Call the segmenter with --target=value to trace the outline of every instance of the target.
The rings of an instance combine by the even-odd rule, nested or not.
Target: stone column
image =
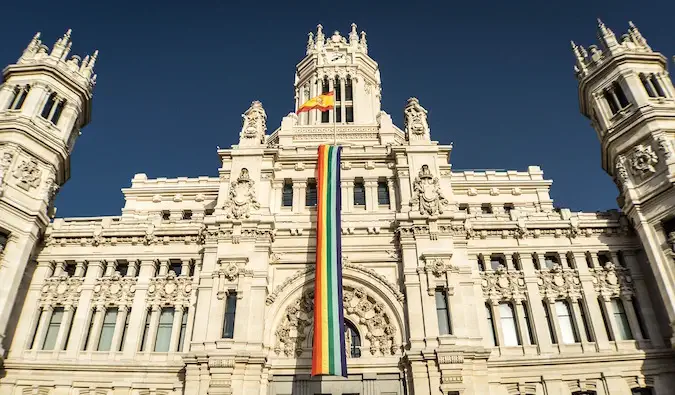
[[[416,270],[417,266],[417,255],[415,246],[415,242],[412,235],[401,235],[402,262],[404,267],[403,272],[406,301],[408,316],[407,314],[410,336],[410,344],[412,350],[419,350],[423,349],[425,345],[424,340],[425,335],[424,324],[424,319],[422,311],[422,295],[421,282],[418,274]]]
[[[574,260],[577,264],[577,269],[581,283],[583,295],[582,303],[586,303],[588,313],[587,318],[592,333],[592,337],[595,342],[598,351],[611,349],[608,339],[604,324],[603,315],[598,303],[598,295],[594,288],[593,277],[586,263],[586,256],[584,252],[574,252]],[[591,259],[595,268],[599,267],[597,259],[597,255],[591,253]]]
[[[332,109],[334,110],[328,112],[329,116],[329,123],[332,125],[334,121],[335,117],[335,109]],[[329,87],[329,92],[334,92],[334,78],[330,78],[328,79]],[[334,98],[335,102],[337,99],[335,96]]]
[[[364,184],[366,199],[366,211],[377,211],[378,207],[377,190],[377,180],[365,180]]]
[[[82,351],[86,340],[91,335],[88,331],[93,315],[92,311],[93,297],[93,288],[103,273],[104,267],[103,262],[91,260],[87,262],[87,270],[84,281],[84,286],[78,301],[78,307],[74,314],[73,323],[71,331],[71,336],[72,340],[69,342],[73,345],[67,351],[68,358],[75,358]]]
[[[522,345],[531,345],[529,337],[528,325],[525,318],[525,308],[521,300],[516,300],[514,304],[515,304],[515,311],[517,316],[518,324],[518,328]]]
[[[149,259],[140,260],[140,267],[136,289],[130,310],[127,314],[131,313],[129,320],[129,324],[128,331],[126,335],[126,342],[123,353],[125,359],[132,358],[140,350],[140,345],[143,341],[143,334],[148,312],[148,306],[146,301],[147,295],[147,290],[151,280],[155,275],[158,263],[157,260]]]
[[[48,95],[48,87],[42,82],[36,82],[31,85],[31,89],[24,103],[25,113],[30,117],[41,114],[46,99]]]
[[[62,113],[56,125],[59,128],[64,132],[66,142],[71,133],[77,119],[78,114],[77,107],[71,102],[67,101],[64,106]]]
[[[534,336],[541,354],[551,353],[553,349],[548,327],[548,323],[546,317],[541,295],[538,286],[537,277],[531,253],[522,253],[520,257],[523,272],[524,272],[529,305],[531,313],[531,321],[534,327]]]
[[[506,268],[509,270],[515,270],[514,264],[513,262],[513,258],[512,254],[507,254],[509,253],[505,254],[505,258]]]
[[[77,261],[76,264],[75,277],[83,277],[85,273],[85,262],[83,261]]]
[[[98,347],[98,344],[103,323],[106,310],[106,307],[102,305],[96,305],[94,314],[93,319],[93,323],[91,331],[89,334],[89,339],[87,347],[87,352],[96,351]]]
[[[9,107],[11,103],[10,102],[14,96],[13,94],[14,88],[14,87],[7,84],[5,84],[0,87],[0,109],[5,109]]]
[[[312,75],[310,79],[310,93],[309,98],[317,96],[318,89],[317,81],[317,77],[316,75]],[[316,124],[316,113],[318,113],[318,111],[310,111],[305,113],[307,117],[307,123],[308,125],[312,125]]]
[[[133,259],[129,259],[128,262],[129,267],[128,270],[127,276],[130,277],[136,277],[138,274],[138,266],[139,262],[137,260]]]
[[[64,312],[63,317],[57,336],[54,348],[54,353],[57,354],[66,348],[66,341],[68,340],[66,337],[70,329],[74,311],[76,309],[71,305],[65,305],[64,308]]]
[[[353,179],[348,181],[342,181],[341,184],[346,195],[345,199],[342,200],[342,207],[345,208],[347,212],[354,212],[354,198],[353,200],[354,192],[354,183]]]
[[[109,260],[107,261],[106,262],[106,266],[104,275],[105,277],[109,277],[113,275],[114,274],[116,270],[117,262],[114,260]]]
[[[577,299],[570,299],[569,303],[571,307],[575,324],[579,338],[579,341],[582,345],[582,347],[585,351],[588,347],[588,339],[585,328],[583,318],[581,314],[581,308]]]
[[[176,352],[178,349],[178,344],[181,330],[183,315],[185,312],[183,306],[176,306],[174,312],[171,335],[170,339],[169,348],[168,352]]]
[[[283,194],[284,180],[275,180],[272,184],[272,189],[270,207],[272,213],[280,213],[282,209],[282,202]]]
[[[167,275],[169,270],[169,261],[165,259],[161,259],[160,262],[158,277],[162,277]]]
[[[395,183],[393,179],[388,178],[387,181],[389,197],[390,204],[388,208],[392,211],[396,211],[396,198],[395,187]]]
[[[111,343],[110,353],[112,354],[117,353],[120,349],[122,338],[123,333],[125,329],[125,325],[127,316],[129,312],[129,307],[125,305],[118,305],[118,312],[114,332],[113,337]]]
[[[499,306],[499,302],[491,300],[489,300],[489,306],[491,310],[493,320],[493,324],[495,332],[497,339],[497,346],[504,346],[504,340],[503,333],[501,325],[501,316]]]
[[[154,350],[159,321],[161,309],[158,305],[153,305],[151,308],[151,312],[150,323],[147,335],[147,340],[145,343],[144,352],[154,352]]]
[[[32,349],[36,350],[40,350],[42,349],[49,323],[51,319],[53,311],[53,306],[43,306],[37,330],[35,334],[35,338]]]
[[[635,340],[639,341],[643,341],[644,339],[634,307],[632,300],[628,295],[622,295],[620,299],[622,301],[629,325],[632,333]]]
[[[54,271],[52,276],[55,277],[59,277],[63,274],[65,274],[65,265],[66,265],[65,261],[55,261]]]
[[[560,348],[560,345],[564,344],[562,337],[562,332],[559,320],[558,319],[556,307],[556,301],[548,299],[546,301],[548,312],[549,318],[550,318],[554,328],[554,331],[558,347]]]
[[[632,251],[624,251],[624,256],[628,267],[631,272],[634,286],[634,290],[638,305],[641,311],[645,327],[648,333],[649,338],[653,346],[658,348],[664,346],[664,342],[663,337],[660,331],[660,327],[655,314],[650,296],[649,288],[645,282],[641,269],[635,255]]]
[[[297,205],[294,204],[294,212],[303,212],[306,208],[306,193],[307,181],[293,181],[294,195],[294,203],[296,200],[296,194],[297,196]]]
[[[600,305],[604,313],[604,315],[607,319],[607,325],[614,341],[618,341],[621,340],[618,332],[617,327],[616,321],[614,315],[613,308],[611,304],[611,298],[603,296],[601,299],[602,301]]]
[[[351,183],[353,186],[353,182],[349,181],[341,181],[340,185],[341,187],[341,193],[342,211],[343,213],[350,212],[349,201],[348,187]]]
[[[189,276],[190,274],[190,269],[192,261],[191,259],[184,259],[182,260],[181,271],[181,275],[184,276]]]

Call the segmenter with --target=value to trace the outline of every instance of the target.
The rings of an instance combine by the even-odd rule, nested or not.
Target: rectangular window
[[[0,256],[1,256],[8,242],[8,235],[2,232],[0,232]]]
[[[116,267],[116,272],[117,272],[123,277],[127,276],[128,272],[129,266],[128,262],[124,261],[118,261]]]
[[[52,110],[52,109],[56,103],[56,94],[54,93],[48,97],[46,102],[41,113],[41,117],[47,120],[49,116]]]
[[[53,350],[55,346],[57,336],[63,319],[64,313],[64,307],[55,307],[52,312],[48,326],[46,335],[43,343],[42,350]]]
[[[335,107],[335,111],[334,111],[336,119],[335,120],[336,123],[341,123],[342,121],[341,106],[337,106],[337,104]]]
[[[146,347],[146,343],[148,339],[150,326],[151,316],[151,312],[153,312],[150,309],[146,310],[146,318],[145,322],[139,350],[141,351],[145,351]]]
[[[468,204],[459,204],[459,211],[465,214],[468,214],[469,210],[469,208]]]
[[[500,266],[505,267],[506,267],[504,257],[500,255],[492,255],[490,258],[490,263],[492,271],[496,271]]]
[[[34,347],[37,334],[37,330],[39,326],[39,324],[42,320],[42,316],[47,313],[40,306],[39,311],[40,309],[40,315],[39,313],[38,318],[35,326],[33,326],[32,334],[30,342],[28,346],[29,351],[30,350]]]
[[[27,85],[23,87],[16,87],[14,90],[12,99],[10,102],[8,109],[13,110],[17,110],[21,109],[24,103],[28,93],[30,89],[30,85]]]
[[[631,395],[652,395],[654,394],[651,388],[635,388],[631,389]]]
[[[107,308],[105,313],[98,344],[97,351],[110,351],[112,340],[113,335],[114,335],[118,311],[118,308]]]
[[[321,122],[324,123],[329,123],[330,121],[330,115],[329,117],[330,112],[328,111],[322,111],[321,114]]]
[[[170,219],[170,211],[166,210],[164,210],[161,212],[162,220],[165,221],[169,221]]]
[[[613,298],[611,302],[618,333],[621,340],[632,340],[633,336],[627,317],[622,300],[618,298]]]
[[[125,321],[123,329],[121,336],[119,347],[118,351],[123,351],[126,338],[126,335],[128,331],[130,316],[131,318],[131,309],[129,309],[125,319]]]
[[[578,338],[575,329],[574,322],[569,304],[567,301],[561,301],[556,301],[555,306],[558,321],[561,331],[562,342],[565,344],[572,344],[578,342]]]
[[[390,203],[389,194],[389,190],[388,185],[386,181],[378,181],[377,187],[378,199],[378,204],[381,205],[387,205],[387,207]]]
[[[495,330],[494,326],[494,322],[492,312],[491,306],[490,305],[486,303],[485,305],[486,315],[488,322],[488,329],[490,332],[490,339],[492,347],[497,345],[497,339]]]
[[[64,267],[64,273],[69,277],[74,277],[76,270],[76,263],[72,262],[67,262]]]
[[[451,334],[451,330],[450,323],[448,303],[446,294],[445,289],[439,288],[435,290],[435,296],[437,316],[438,317],[439,333],[441,335],[446,335]]]
[[[168,352],[169,350],[172,329],[174,316],[174,308],[170,307],[166,307],[161,309],[159,320],[159,324],[157,329],[157,333],[154,350],[156,352]]]
[[[492,206],[489,204],[482,204],[481,207],[481,213],[484,214],[491,214],[493,213]]]
[[[365,206],[366,202],[365,188],[364,183],[362,180],[357,180],[354,182],[353,193],[354,205],[357,206]]]
[[[346,122],[349,123],[353,123],[354,121],[353,106],[346,106]]]
[[[527,326],[527,333],[529,341],[529,344],[534,345],[536,344],[536,340],[534,334],[532,323],[530,319],[529,307],[527,303],[526,302],[522,302],[522,306],[524,315],[524,319]]]
[[[308,207],[313,207],[317,205],[317,188],[316,181],[312,179],[310,179],[307,183],[306,192],[305,197],[306,201],[305,205]]]
[[[282,190],[282,207],[292,207],[293,203],[293,190],[292,181],[288,180],[285,180]]]
[[[545,254],[545,266],[547,269],[551,269],[557,264],[559,265],[560,262],[557,254],[551,253],[547,254]]]
[[[347,77],[345,81],[345,100],[349,101],[354,99],[353,98],[353,89],[351,77]]]
[[[513,307],[511,303],[499,303],[501,326],[504,346],[517,346],[521,344],[519,336]]]
[[[180,276],[182,273],[182,261],[173,259],[171,260],[170,261],[170,271],[174,272],[176,276]]]
[[[184,210],[182,214],[182,219],[185,220],[191,220],[192,218],[192,211],[190,210]]]
[[[514,205],[510,203],[508,203],[503,205],[504,212],[507,214],[511,214],[509,213],[514,209]]]
[[[549,308],[550,304],[546,301],[542,301],[546,320],[548,325],[549,333],[551,340],[552,344],[556,344],[558,343],[555,332],[552,320],[551,319]]]
[[[228,339],[232,339],[233,337],[234,328],[236,312],[237,296],[235,292],[230,292],[227,296],[226,301],[226,305],[224,321],[222,337]]]
[[[609,319],[607,315],[608,313],[605,308],[606,306],[602,298],[598,297],[598,302],[600,306],[600,310],[602,315],[604,327],[608,338],[611,341],[615,340],[612,332],[609,325]]]
[[[185,336],[187,324],[188,314],[189,309],[185,309],[183,312],[181,323],[180,336],[179,334],[178,350],[179,352],[183,351],[184,344],[183,346],[183,344],[185,340]]]
[[[658,96],[663,97],[667,97],[660,84],[658,80],[657,79],[656,75],[652,74],[650,77],[650,81],[656,90]]]

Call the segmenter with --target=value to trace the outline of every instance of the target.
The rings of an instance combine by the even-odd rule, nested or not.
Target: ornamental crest
[[[404,112],[404,123],[406,135],[409,140],[413,140],[429,139],[429,129],[427,119],[427,110],[422,107],[417,98],[412,97],[408,99]]]
[[[414,197],[411,201],[412,204],[417,204],[420,214],[428,216],[436,216],[443,213],[444,209],[444,206],[448,205],[448,201],[443,195],[438,178],[433,176],[430,171],[428,165],[423,165],[413,184]]]
[[[14,177],[18,179],[17,185],[23,189],[27,191],[31,188],[37,188],[40,184],[41,171],[38,167],[37,161],[33,160],[29,160],[27,161],[23,161],[18,168],[14,171]]]
[[[427,259],[424,268],[427,273],[432,273],[436,277],[440,277],[445,274],[449,271],[456,271],[459,269],[450,264],[446,264],[445,260],[438,258],[432,259]]]
[[[93,296],[96,304],[103,305],[123,305],[130,306],[133,300],[136,288],[137,278],[125,277],[121,277],[119,273],[116,273],[112,276],[97,279],[97,282],[93,289],[94,293]]]
[[[496,271],[481,272],[481,285],[483,292],[485,298],[495,303],[497,303],[503,300],[521,301],[526,299],[526,287],[523,272],[513,270],[507,271],[503,265],[499,265]]]
[[[538,271],[538,285],[541,296],[550,301],[569,298],[574,299],[579,299],[581,294],[581,283],[576,270],[562,268],[559,264],[555,264],[550,270],[542,270]]]
[[[57,304],[65,306],[77,306],[77,305],[82,288],[83,278],[79,277],[69,277],[65,275],[57,277],[53,277],[46,279],[45,283],[41,289],[40,304],[44,306]]]
[[[618,267],[609,261],[601,268],[597,268],[591,269],[594,287],[597,293],[603,297],[608,298],[624,296],[630,297],[634,294],[633,287],[633,280],[629,270],[623,267]]]
[[[150,283],[148,288],[147,299],[148,304],[161,306],[165,305],[184,306],[188,306],[190,297],[193,289],[192,284],[192,277],[186,276],[176,276],[173,272],[169,272],[166,276],[157,278],[150,279]]]
[[[633,174],[642,177],[647,176],[656,172],[655,166],[658,162],[658,157],[650,145],[644,145],[640,144],[634,148],[634,150],[631,155],[630,160],[631,167]]]
[[[358,328],[372,356],[383,355],[393,355],[399,347],[396,342],[396,329],[391,318],[386,312],[383,304],[368,294],[363,287],[343,286],[343,301],[346,317],[349,316]],[[309,332],[313,325],[314,291],[308,290],[292,304],[286,308],[283,319],[275,332],[276,342],[274,349],[275,353],[290,357],[294,356],[298,357],[311,349],[311,339],[308,339]]]
[[[260,101],[253,101],[247,111],[242,115],[243,119],[243,124],[240,136],[240,145],[254,145],[263,144],[266,130],[266,113]]]
[[[255,182],[250,179],[248,170],[243,167],[235,183],[231,183],[228,199],[224,206],[226,212],[227,218],[241,219],[242,218],[249,218],[252,210],[256,210],[260,208],[260,204],[257,200],[254,186]]]

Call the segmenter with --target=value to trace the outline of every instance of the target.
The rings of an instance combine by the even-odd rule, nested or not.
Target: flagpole
[[[333,118],[333,136],[334,138],[333,145],[336,145],[337,132],[336,131],[336,117],[337,113],[336,112],[336,108],[334,104],[333,105],[333,113],[334,111]]]

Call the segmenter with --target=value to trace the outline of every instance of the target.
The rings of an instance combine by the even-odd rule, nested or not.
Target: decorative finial
[[[608,28],[605,25],[599,17],[598,19],[599,39],[605,48],[610,49],[618,46],[618,42],[613,32]]]
[[[351,30],[349,36],[349,41],[350,45],[356,45],[358,44],[359,36],[357,30],[357,26],[354,22],[351,25]]]
[[[314,36],[312,32],[310,32],[308,33],[307,50],[307,54],[309,55],[314,46]]]
[[[66,33],[65,33],[63,37],[64,39],[68,39],[70,38],[72,33],[72,29],[68,29]]]
[[[320,24],[318,24],[317,27],[317,38],[318,36],[323,34],[323,26]]]
[[[649,50],[651,50],[646,40],[632,21],[629,21],[629,29],[628,33],[631,38],[635,43],[636,44],[645,48]]]

